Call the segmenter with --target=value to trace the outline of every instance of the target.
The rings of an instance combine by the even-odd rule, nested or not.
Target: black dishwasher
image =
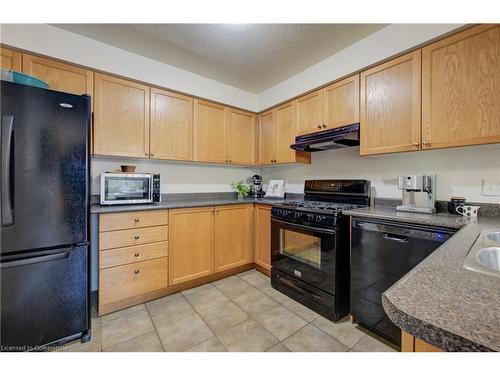
[[[401,330],[392,323],[383,310],[381,298],[382,293],[418,264],[456,232],[450,229],[424,226],[368,219],[356,219],[352,218],[351,255],[350,311],[355,321],[360,325],[400,346],[401,336]]]

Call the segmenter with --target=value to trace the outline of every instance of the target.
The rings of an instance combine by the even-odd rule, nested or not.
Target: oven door
[[[332,229],[318,228],[308,226],[311,224],[289,222],[274,218],[271,219],[271,239],[272,267],[326,292],[333,294],[335,293],[335,271],[337,240],[336,231]]]
[[[108,205],[111,204],[137,204],[152,203],[152,192],[153,176],[150,174],[131,174],[109,173],[101,174],[101,182],[100,203]]]

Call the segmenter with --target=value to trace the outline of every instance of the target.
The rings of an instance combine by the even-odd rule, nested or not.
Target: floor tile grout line
[[[187,302],[191,307],[195,313],[202,321],[212,334],[213,336],[194,345],[182,351],[184,351],[188,350],[195,346],[200,344],[200,343],[208,340],[214,337],[217,337],[218,340],[218,338],[214,331],[213,331],[207,323],[199,313],[194,307],[186,296],[184,296],[184,297]],[[225,347],[223,343],[221,341],[221,344]],[[218,291],[221,293],[223,292]]]
[[[147,304],[145,304],[146,309],[148,313],[148,315],[153,325],[154,330],[156,334],[164,352],[166,352],[166,350],[164,346],[163,341],[162,341],[158,331],[154,320],[152,317]]]
[[[114,344],[109,346],[106,348],[103,347],[102,338],[102,324],[101,327],[101,352],[105,351],[104,350],[116,345],[127,341],[131,339],[136,338],[139,336],[140,336],[145,333],[151,332],[152,331],[144,332],[129,338],[127,340],[123,340]],[[155,329],[154,323],[152,320],[149,314],[149,312],[145,303],[141,303],[144,305],[144,309],[145,309],[147,313],[150,318],[154,331]],[[132,313],[129,311],[127,312],[124,313],[127,314]],[[114,317],[113,320],[118,318]],[[125,310],[121,310],[121,311],[125,311],[126,309]],[[140,310],[136,310],[138,311],[142,311]],[[132,312],[136,312],[136,311],[132,311]],[[135,305],[138,306],[140,305]]]
[[[363,335],[352,345],[354,346],[350,347],[347,345],[341,342],[340,341],[339,339],[333,336],[324,330],[320,327],[313,324],[313,322],[322,317],[320,316],[311,321],[310,323],[312,326],[317,328],[324,333],[342,345],[348,348],[348,351],[358,343],[365,335],[363,332]]]

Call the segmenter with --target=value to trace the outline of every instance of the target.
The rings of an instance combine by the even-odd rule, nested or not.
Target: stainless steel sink
[[[491,243],[495,243],[500,244],[500,231],[493,231],[495,232],[484,233],[484,237],[487,242]]]
[[[500,231],[490,231],[483,231],[478,237],[476,241],[463,261],[464,268],[473,271],[495,276],[500,277]]]
[[[488,248],[483,248],[478,251],[477,255],[477,259],[480,264],[488,268],[498,271],[500,271],[500,247],[486,247]]]

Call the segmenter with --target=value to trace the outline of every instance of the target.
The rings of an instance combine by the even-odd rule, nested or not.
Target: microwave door
[[[103,174],[101,180],[101,204],[123,204],[146,203],[152,202],[152,176],[149,174]]]

